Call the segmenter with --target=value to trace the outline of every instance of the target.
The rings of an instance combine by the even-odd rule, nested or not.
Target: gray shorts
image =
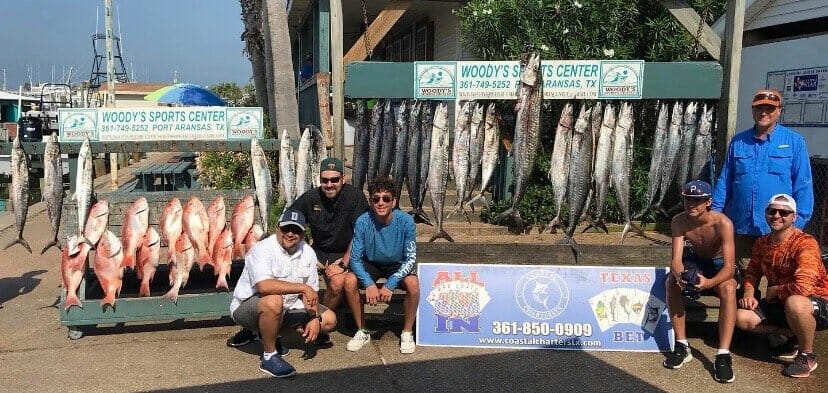
[[[232,313],[231,318],[238,324],[247,329],[254,331],[258,331],[259,327],[259,312],[258,305],[261,298],[261,294],[256,294],[241,303],[236,310]],[[292,309],[284,312],[282,320],[282,328],[289,328],[294,329],[302,327],[310,321],[312,317],[305,309]],[[323,305],[319,303],[319,314],[324,313],[328,309]]]

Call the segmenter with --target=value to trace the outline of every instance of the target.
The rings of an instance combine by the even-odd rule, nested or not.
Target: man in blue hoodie
[[[363,214],[357,219],[352,240],[349,265],[350,269],[345,279],[345,293],[347,302],[355,321],[357,332],[347,345],[348,351],[358,351],[371,340],[370,333],[365,327],[363,304],[358,290],[364,287],[366,303],[374,305],[380,302],[390,302],[394,290],[401,285],[407,292],[404,299],[404,321],[400,341],[400,352],[404,354],[412,354],[415,350],[413,327],[419,300],[419,283],[415,268],[416,260],[416,225],[411,215],[394,208],[397,198],[393,181],[387,177],[378,177],[370,182],[368,187],[371,210]],[[386,278],[385,284],[380,288],[375,281],[381,278]]]
[[[795,131],[777,123],[782,112],[782,97],[778,91],[771,89],[760,89],[755,93],[752,103],[752,113],[755,123],[753,127],[738,134],[731,140],[719,178],[713,193],[712,210],[722,212],[728,216],[733,223],[737,267],[742,273],[747,267],[754,242],[761,236],[771,233],[765,218],[765,202],[773,195],[782,193],[792,195],[797,202],[796,220],[794,226],[803,229],[812,216],[814,202],[811,166],[804,138]]]

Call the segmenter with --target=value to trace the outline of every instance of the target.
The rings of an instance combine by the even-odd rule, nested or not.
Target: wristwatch
[[[322,318],[321,314],[317,314],[316,318],[319,322],[321,326],[322,323]]]
[[[345,262],[341,260],[338,262],[338,266],[339,266],[344,270],[348,270],[348,267],[343,263]]]

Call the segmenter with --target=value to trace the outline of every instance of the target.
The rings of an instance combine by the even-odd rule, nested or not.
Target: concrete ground
[[[828,333],[817,334],[817,353],[825,364],[808,379],[795,380],[781,375],[783,365],[769,358],[765,340],[738,333],[733,346],[736,382],[722,386],[712,379],[712,362],[716,346],[716,324],[690,325],[690,340],[695,360],[676,371],[661,367],[664,356],[658,353],[557,351],[553,350],[503,350],[467,348],[419,347],[414,355],[400,355],[397,341],[402,322],[396,318],[369,320],[369,327],[377,330],[372,343],[355,354],[344,349],[354,328],[347,313],[340,312],[340,329],[332,335],[333,349],[306,348],[296,339],[288,336],[287,345],[293,350],[286,358],[300,373],[290,380],[277,380],[258,371],[259,342],[240,349],[227,348],[224,341],[238,329],[226,320],[184,321],[100,327],[87,331],[83,338],[74,341],[67,339],[67,330],[59,324],[60,253],[52,248],[43,256],[30,254],[18,245],[0,252],[0,333],[0,389],[4,392],[187,392],[334,391],[377,392],[507,391],[650,392],[825,392],[828,385]],[[48,238],[49,225],[42,203],[30,208],[24,236],[37,253]],[[12,213],[1,213],[0,218],[0,245],[5,245],[16,235]]]

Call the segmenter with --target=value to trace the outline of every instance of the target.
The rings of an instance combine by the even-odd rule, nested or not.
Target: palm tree
[[[261,0],[240,0],[240,2],[245,30],[240,37],[245,43],[245,53],[251,62],[256,99],[259,106],[269,109],[268,100],[268,92],[266,80],[266,67],[264,55],[264,39],[262,33],[263,22],[262,21],[262,7]]]
[[[298,108],[295,84],[295,79],[287,16],[284,0],[264,0],[264,34],[266,67],[267,71],[266,76],[268,91],[271,126],[276,135],[281,134],[281,130],[288,130],[292,138],[299,139],[299,131]]]

